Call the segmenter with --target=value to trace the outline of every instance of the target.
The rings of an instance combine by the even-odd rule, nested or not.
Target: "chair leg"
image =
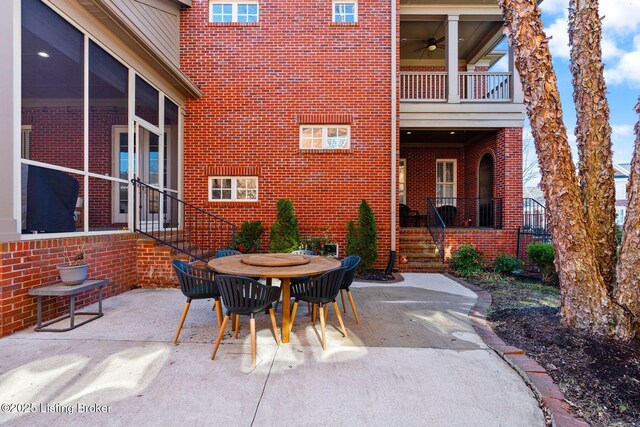
[[[312,324],[315,325],[316,319],[317,310],[317,306],[316,304],[312,304],[312,310],[311,308],[312,316],[311,314],[312,320]]]
[[[174,344],[177,345],[179,336],[185,320],[190,307],[191,300],[189,298],[185,304],[181,318],[174,339]]]
[[[269,313],[271,320],[273,330],[275,339],[278,346],[280,346],[280,342],[277,324],[275,316],[275,313],[273,308],[269,308]],[[293,319],[291,323],[292,324],[293,323]]]
[[[225,316],[216,341],[212,354],[211,359],[214,360],[218,349],[224,335],[224,331],[229,320],[229,314],[225,315]]]
[[[328,316],[329,312],[329,306],[325,305],[325,314],[324,312],[325,318],[325,323],[327,323]]]
[[[221,327],[222,323],[223,316],[222,309],[222,305],[220,299],[220,297],[219,297],[215,299],[215,301],[214,306],[216,311],[217,317],[218,326]]]
[[[240,324],[240,315],[236,315],[235,322],[235,326],[234,330],[235,330],[234,334],[234,338],[237,339],[238,337],[239,330]]]
[[[252,362],[252,367],[255,368],[256,366],[256,337],[255,320],[254,315],[252,312],[250,319],[250,326],[251,340]]]
[[[344,291],[342,288],[340,291],[341,300],[344,313],[346,314],[346,307],[344,295]]]
[[[357,324],[359,324],[359,319],[355,304],[352,297],[350,290],[347,290],[347,295],[352,309],[354,314],[355,319]]]
[[[319,310],[319,314],[321,327],[322,343],[323,350],[326,350],[326,345],[325,324],[325,318],[324,313],[325,307],[321,304],[320,303]]]
[[[332,304],[342,330],[343,336],[347,338],[347,334],[339,308],[337,302],[334,300]]]
[[[295,300],[293,305],[291,314],[289,328],[289,332],[291,332],[293,326],[294,320],[295,322],[295,317],[297,310],[298,304],[299,304],[297,300]]]

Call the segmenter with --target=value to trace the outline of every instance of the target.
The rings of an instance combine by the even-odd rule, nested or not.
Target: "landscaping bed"
[[[562,391],[568,404],[573,407],[575,412],[593,426],[640,426],[640,344],[624,344],[601,338],[597,338],[561,325],[559,311],[560,301],[558,288],[546,285],[535,279],[505,277],[495,274],[486,274],[464,279],[492,293],[493,303],[486,316],[495,332],[506,342],[525,351],[527,355],[544,367]]]

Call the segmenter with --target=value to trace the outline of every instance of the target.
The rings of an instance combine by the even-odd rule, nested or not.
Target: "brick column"
[[[522,225],[522,132],[522,128],[503,128],[497,132],[495,175],[496,181],[496,197],[502,198],[503,202],[503,228],[506,230],[515,230]]]

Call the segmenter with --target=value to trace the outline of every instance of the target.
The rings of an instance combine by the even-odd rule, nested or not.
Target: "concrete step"
[[[431,250],[435,250],[436,248],[435,244],[431,242],[403,242],[400,244],[400,248],[405,249],[410,249]]]
[[[448,272],[448,265],[441,262],[413,262],[415,263],[408,262],[410,263],[398,265],[399,272]]]
[[[409,261],[410,262],[416,261],[424,259],[428,260],[433,259],[441,259],[441,256],[435,251],[433,252],[402,252],[402,255],[406,257]]]

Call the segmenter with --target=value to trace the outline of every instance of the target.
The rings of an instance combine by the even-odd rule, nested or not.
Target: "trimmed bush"
[[[533,243],[528,246],[527,254],[530,260],[537,266],[541,273],[543,282],[550,284],[558,284],[559,280],[558,275],[555,269],[554,260],[554,249],[552,245],[547,243]]]
[[[517,258],[504,253],[499,253],[495,259],[494,272],[502,274],[518,274],[523,271],[524,265],[523,261]]]
[[[483,265],[482,263],[483,255],[470,244],[465,243],[461,245],[451,258],[450,261],[455,271],[466,276],[471,276],[479,274],[483,271]]]
[[[346,251],[347,255],[357,255],[361,257],[361,261],[358,267],[358,272],[363,272],[372,267],[377,259],[378,255],[377,244],[377,228],[373,212],[364,198],[359,205],[358,227],[356,227],[352,220],[347,223],[347,240]]]
[[[246,221],[241,224],[240,230],[236,237],[235,249],[243,253],[255,253],[260,251],[262,243],[261,238],[264,232],[264,229],[260,221],[249,222],[251,221]]]
[[[280,199],[277,203],[277,217],[276,221],[272,226],[270,230],[270,234],[269,251],[273,253],[288,253],[298,249],[300,245],[300,239],[299,234],[298,221],[294,214],[293,204],[290,200],[284,199]]]

